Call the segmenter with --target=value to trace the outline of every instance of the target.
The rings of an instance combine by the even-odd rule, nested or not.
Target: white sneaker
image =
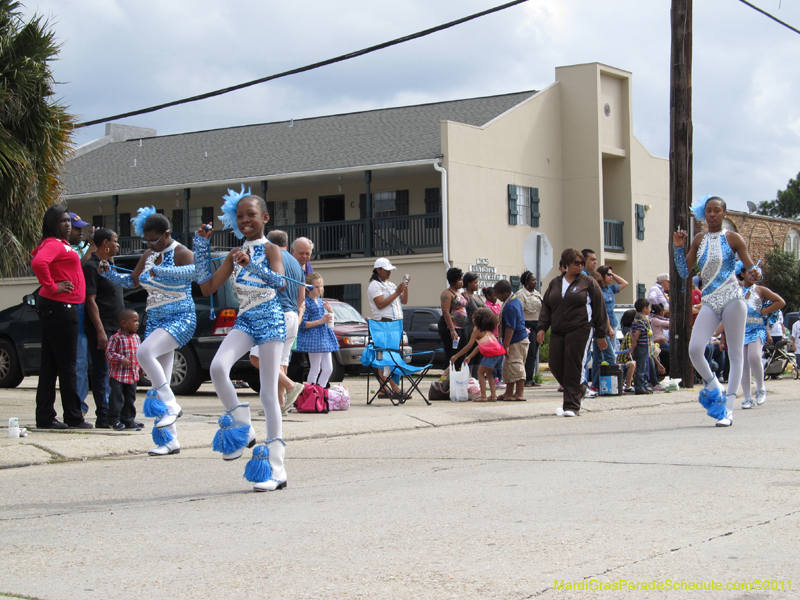
[[[564,417],[575,417],[577,416],[575,412],[571,411],[565,411],[560,407],[556,409],[555,413],[557,416]]]
[[[563,409],[563,408],[560,407],[556,409],[555,414],[560,417],[564,416],[565,412]]]
[[[761,405],[766,401],[767,395],[767,391],[763,389],[756,393],[756,404],[760,406]]]
[[[584,396],[586,398],[594,398],[598,396],[598,392],[595,391],[590,388],[587,388],[587,390]]]
[[[575,412],[571,411],[564,411],[563,414],[564,417],[575,417],[577,416]]]
[[[744,400],[742,403],[742,409],[751,409],[754,405],[753,401],[751,400]]]

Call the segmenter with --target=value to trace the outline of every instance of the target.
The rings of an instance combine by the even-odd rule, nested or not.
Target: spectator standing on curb
[[[503,366],[503,379],[507,386],[505,392],[497,398],[503,401],[525,401],[524,392],[524,383],[525,377],[524,362],[527,355],[529,343],[522,306],[516,294],[512,294],[511,284],[506,279],[498,282],[493,286],[497,297],[503,303],[500,316],[500,324],[501,342],[505,351],[505,358]]]
[[[78,306],[78,332],[76,362],[76,376],[77,392],[81,402],[81,411],[84,416],[88,413],[89,408],[86,401],[89,391],[88,370],[89,358],[88,343],[84,324],[86,320],[84,303],[82,301]],[[71,228],[68,240],[70,245],[78,254],[83,266],[90,255],[90,242],[83,239],[83,228],[89,224],[81,219],[77,214],[70,212]],[[89,240],[93,239],[90,235]]]
[[[537,278],[529,271],[524,271],[520,277],[521,288],[517,291],[517,295],[523,307],[525,326],[529,332],[529,345],[525,362],[525,387],[536,387],[540,385],[533,380],[538,373],[539,360],[539,345],[536,339],[539,315],[542,302],[542,295],[537,289]]]
[[[95,428],[109,428],[116,422],[108,420],[108,399],[110,390],[108,375],[108,366],[105,353],[108,340],[118,329],[117,316],[124,307],[123,292],[121,287],[112,283],[99,275],[98,271],[101,261],[112,263],[114,257],[118,254],[119,246],[116,233],[106,228],[99,228],[94,233],[95,250],[83,265],[83,271],[86,284],[86,294],[84,330],[88,345],[88,353],[91,359],[91,374],[92,392],[96,408],[96,417]]]
[[[313,251],[314,244],[311,240],[305,237],[299,237],[292,242],[291,249],[291,253],[300,264],[305,278],[308,275],[314,271],[310,262],[310,258]]]
[[[139,315],[134,310],[122,308],[117,315],[119,330],[110,336],[105,352],[106,358],[110,366],[109,375],[110,392],[109,397],[108,418],[112,429],[119,431],[127,429],[132,430],[141,430],[144,425],[135,421],[136,413],[135,403],[136,397],[136,385],[138,381],[141,369],[137,359],[137,354],[140,344],[137,332],[139,327]]]
[[[667,296],[670,288],[669,273],[662,273],[656,277],[656,283],[652,286],[648,292],[647,297],[651,305],[661,304],[665,311],[669,309],[669,300]]]
[[[628,285],[627,281],[615,274],[610,266],[603,265],[596,270],[596,280],[600,286],[606,306],[606,313],[609,321],[608,330],[608,335],[606,339],[608,346],[605,350],[600,350],[595,340],[592,349],[593,360],[591,371],[592,375],[591,379],[592,383],[587,393],[587,397],[595,397],[599,392],[599,372],[602,361],[611,364],[616,364],[616,329],[618,324],[615,313],[615,294],[617,294]]]

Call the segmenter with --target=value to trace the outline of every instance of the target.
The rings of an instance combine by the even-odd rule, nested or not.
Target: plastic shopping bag
[[[469,370],[469,366],[463,364],[460,370],[456,371],[453,365],[451,365],[450,374],[450,399],[456,402],[465,401],[469,401],[469,381],[470,375]]]

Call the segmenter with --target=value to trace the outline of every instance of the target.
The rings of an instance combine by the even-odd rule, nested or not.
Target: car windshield
[[[336,324],[366,324],[366,320],[354,308],[348,304],[342,303],[333,303],[332,301],[331,306],[333,310]]]

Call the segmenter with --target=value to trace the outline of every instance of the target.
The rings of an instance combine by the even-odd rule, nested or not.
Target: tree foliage
[[[767,253],[763,270],[765,286],[782,297],[787,302],[783,312],[793,312],[800,309],[800,287],[798,283],[800,279],[800,264],[793,253],[776,248],[774,251]]]
[[[62,187],[59,177],[60,170],[71,149],[72,116],[54,98],[54,80],[49,64],[58,55],[59,47],[47,22],[39,15],[24,22],[18,1],[0,0],[0,277],[12,274],[28,265],[31,251],[39,241],[43,214],[50,205],[58,202]]]
[[[797,179],[790,179],[785,190],[777,192],[777,198],[774,200],[760,202],[758,206],[757,213],[763,215],[784,218],[800,218],[800,173],[798,173]]]

